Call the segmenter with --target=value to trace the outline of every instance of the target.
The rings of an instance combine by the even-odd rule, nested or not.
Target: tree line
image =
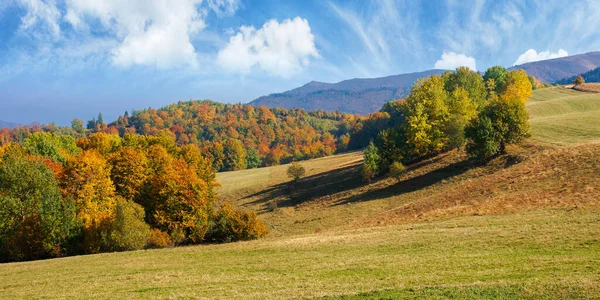
[[[529,136],[528,114],[525,108],[525,103],[531,93],[536,80],[521,70],[508,71],[499,65],[488,69],[483,76],[465,67],[458,67],[455,72],[448,72],[440,76],[436,75],[417,81],[406,99],[386,103],[380,111],[369,116],[352,128],[349,145],[350,149],[365,147],[364,162],[361,172],[364,179],[369,180],[380,174],[401,172],[407,163],[436,155],[442,152],[466,146],[467,153],[474,158],[483,159],[505,152],[508,144],[517,143]]]
[[[217,171],[227,171],[276,165],[293,161],[326,156],[345,151],[349,140],[348,131],[361,117],[337,112],[313,111],[308,112],[302,109],[268,108],[264,106],[255,107],[250,105],[234,104],[225,104],[206,100],[181,102],[158,109],[146,109],[133,111],[131,115],[127,112],[111,123],[105,123],[102,114],[84,124],[83,120],[75,119],[71,122],[71,127],[60,127],[52,124],[41,126],[0,129],[0,145],[10,142],[22,142],[33,132],[47,132],[79,138],[102,132],[123,137],[127,134],[134,134],[154,136],[160,132],[168,132],[179,146],[191,144],[198,146]]]
[[[179,146],[170,132],[162,131],[153,136],[147,135],[126,134],[122,137],[100,132],[76,139],[69,135],[46,132],[33,132],[21,143],[6,143],[0,147],[0,261],[17,261],[71,255],[161,247],[209,242],[225,242],[258,238],[266,234],[268,229],[257,219],[256,214],[240,211],[229,204],[218,201],[215,189],[218,185],[211,161],[203,155],[199,146],[190,144]]]

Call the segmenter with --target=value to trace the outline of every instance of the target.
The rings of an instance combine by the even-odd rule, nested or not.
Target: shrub
[[[230,242],[242,240],[250,240],[259,238],[264,236],[268,233],[268,229],[266,227],[258,218],[254,212],[245,212],[238,210],[230,204],[226,202],[221,205],[212,218],[212,224],[207,235],[207,240],[213,242]]]
[[[304,167],[298,163],[296,162],[292,162],[292,163],[287,169],[287,175],[296,182],[302,177],[304,176],[306,171]]]
[[[360,169],[360,173],[363,180],[363,181],[368,182],[369,182],[376,176],[376,172],[369,166],[367,165],[363,165]]]
[[[395,161],[390,165],[388,173],[389,176],[399,178],[401,174],[403,174],[406,169],[404,165],[401,163],[397,161]]]
[[[128,250],[136,250],[144,248],[150,235],[150,226],[144,222],[145,215],[143,207],[136,203],[123,199],[118,199],[115,211],[115,218],[110,227],[108,235],[108,246],[109,250],[123,251]]]
[[[172,243],[169,234],[158,229],[154,228],[150,230],[149,238],[148,236],[146,247],[149,248],[163,248],[171,245]]]
[[[578,76],[577,77],[574,82],[575,85],[580,85],[584,83],[585,83],[585,82],[584,78],[580,75]]]

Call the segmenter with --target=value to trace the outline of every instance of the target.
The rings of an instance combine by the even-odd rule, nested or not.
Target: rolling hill
[[[535,91],[527,106],[531,117],[533,138],[523,145],[510,147],[509,153],[482,164],[468,160],[464,152],[455,150],[409,166],[400,178],[381,178],[368,184],[361,183],[358,173],[363,154],[356,152],[303,161],[308,174],[296,184],[289,183],[284,166],[219,173],[220,195],[240,206],[257,212],[272,230],[270,236],[261,240],[228,244],[104,254],[0,265],[0,298],[46,297],[53,298],[264,298],[290,299],[319,297],[396,298],[495,298],[500,299],[593,298],[600,294],[598,282],[600,214],[600,131],[591,118],[600,106],[600,94],[592,94],[556,87]]]
[[[326,83],[313,81],[301,87],[288,91],[260,97],[249,103],[256,106],[263,105],[268,107],[301,108],[308,110],[315,110],[336,111],[364,115],[379,110],[384,103],[390,100],[402,98],[407,95],[416,80],[425,77],[446,72],[443,70],[430,70],[422,72],[396,75],[377,78],[354,79],[342,81],[337,83]]]

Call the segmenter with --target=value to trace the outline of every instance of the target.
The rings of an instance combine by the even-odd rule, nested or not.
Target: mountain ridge
[[[344,80],[336,83],[329,83],[317,81],[311,81],[299,87],[279,93],[272,93],[252,100],[249,104],[257,106],[264,105],[271,108],[278,107],[289,108],[302,108],[308,110],[338,111],[348,113],[365,115],[379,110],[385,102],[405,97],[409,92],[415,81],[420,78],[442,74],[448,70],[433,69],[420,72],[415,72],[372,78],[356,78]],[[600,66],[600,51],[528,63],[507,68],[511,70],[522,69],[543,82],[550,83],[586,72]]]
[[[274,93],[259,97],[249,103],[256,106],[265,105],[268,107],[301,108],[308,110],[340,111],[348,113],[365,114],[379,110],[386,101],[401,98],[407,95],[415,81],[420,78],[442,74],[447,70],[432,69],[424,71],[373,78],[356,78],[345,80],[335,83],[329,83],[313,81],[297,88],[279,93]]]

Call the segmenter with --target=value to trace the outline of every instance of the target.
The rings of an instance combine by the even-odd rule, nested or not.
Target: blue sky
[[[0,4],[0,120],[24,123],[35,121],[65,125],[75,117],[87,120],[102,112],[106,120],[112,120],[127,110],[161,106],[181,100],[208,99],[224,102],[247,102],[262,95],[291,89],[313,80],[331,82],[358,77],[374,77],[439,68],[451,69],[462,64],[482,71],[492,65],[511,66],[518,63],[600,50],[600,6],[595,0],[583,1],[411,1],[349,1],[187,0],[2,0]]]

